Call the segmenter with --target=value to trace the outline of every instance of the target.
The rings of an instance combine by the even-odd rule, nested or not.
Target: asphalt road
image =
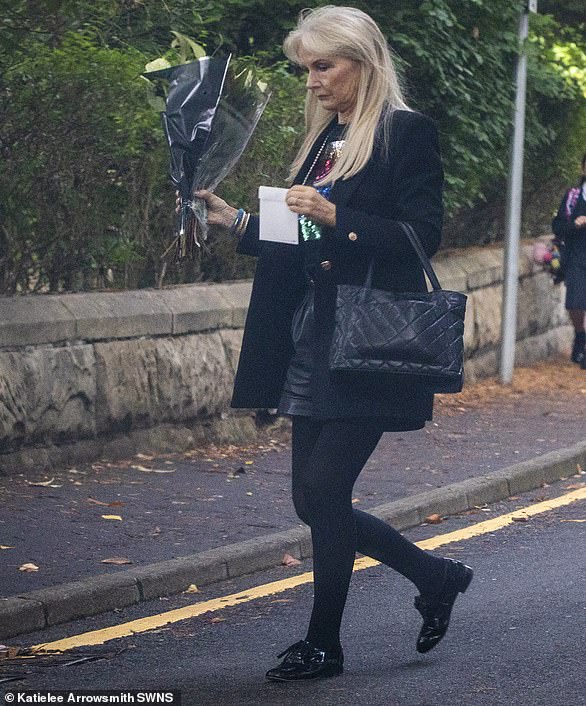
[[[237,449],[207,456],[200,454],[135,458],[111,464],[103,463],[52,472],[0,477],[0,545],[12,547],[0,553],[0,584],[3,597],[103,574],[111,574],[190,554],[299,526],[290,497],[290,447],[281,442],[260,451]],[[415,433],[385,434],[355,485],[354,499],[364,509],[477,476],[583,441],[586,409],[586,382],[563,391],[513,393],[477,404],[446,408],[438,403],[435,421]],[[118,557],[126,558],[130,565],[109,565],[101,562]],[[40,569],[34,573],[19,571],[21,565],[32,562]],[[120,516],[119,520],[104,519],[104,515]],[[577,372],[563,368],[564,376]],[[49,485],[28,485],[38,481]],[[470,386],[471,393],[480,386]]]
[[[210,705],[354,704],[396,706],[502,706],[562,706],[586,704],[584,684],[584,630],[586,626],[586,500],[580,500],[472,538],[461,537],[437,552],[464,560],[475,568],[476,576],[468,592],[458,600],[450,631],[444,642],[428,655],[418,655],[413,647],[420,623],[412,604],[414,592],[406,580],[379,566],[354,573],[343,633],[347,667],[343,676],[313,683],[280,685],[264,681],[264,671],[276,663],[275,654],[303,636],[310,606],[311,586],[306,583],[288,590],[96,646],[83,646],[58,656],[2,662],[0,680],[19,676],[19,681],[0,683],[0,689],[180,689],[183,704]],[[77,635],[241,591],[291,577],[311,568],[307,566],[284,568],[209,587],[205,591],[144,604],[114,613],[61,626],[19,639],[20,645],[32,645]],[[488,510],[452,518],[441,525],[419,527],[407,534],[417,541],[469,527],[513,511],[522,518],[522,509],[552,497],[566,495],[585,485],[575,479],[495,505]],[[98,660],[68,664],[83,657]]]

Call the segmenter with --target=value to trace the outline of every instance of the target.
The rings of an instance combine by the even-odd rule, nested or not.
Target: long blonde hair
[[[304,10],[300,13],[297,26],[286,38],[283,46],[285,54],[292,62],[300,64],[300,53],[305,52],[325,58],[340,57],[353,60],[359,64],[359,76],[355,109],[351,120],[346,129],[344,148],[333,169],[321,183],[332,183],[339,179],[348,179],[363,169],[372,155],[377,128],[383,116],[383,138],[388,149],[391,114],[396,109],[411,110],[405,102],[389,46],[379,27],[369,15],[356,8],[329,5],[312,10]],[[312,92],[308,90],[305,107],[306,136],[291,166],[289,181],[293,180],[306,159],[315,140],[336,114],[322,107]]]

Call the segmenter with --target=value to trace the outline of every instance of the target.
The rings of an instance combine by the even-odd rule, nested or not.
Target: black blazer
[[[336,228],[324,228],[320,246],[321,261],[329,261],[331,267],[320,272],[315,281],[315,313],[314,370],[312,378],[312,395],[316,418],[368,416],[386,417],[388,430],[418,428],[431,417],[433,396],[423,385],[383,384],[354,376],[342,377],[328,370],[328,352],[333,330],[336,283],[363,284],[370,259],[374,258],[373,287],[394,291],[426,291],[425,278],[418,259],[397,221],[406,221],[415,228],[429,257],[437,251],[440,242],[443,212],[442,201],[443,174],[436,127],[432,120],[417,112],[394,111],[390,150],[386,155],[380,141],[376,143],[371,160],[360,173],[349,179],[335,182],[329,198],[337,207]],[[238,247],[238,252],[259,257],[245,328],[232,402],[233,407],[274,408],[278,405],[293,347],[291,337],[291,320],[307,289],[302,247],[259,241],[258,218],[252,217]],[[324,139],[327,129],[316,141],[294,183],[302,181]]]
[[[581,192],[572,211],[569,219],[566,214],[566,203],[570,192],[566,190],[557,213],[552,222],[552,229],[555,235],[565,243],[564,260],[564,266],[572,264],[576,264],[582,267],[586,267],[586,227],[577,228],[574,224],[576,217],[586,215],[586,203]]]

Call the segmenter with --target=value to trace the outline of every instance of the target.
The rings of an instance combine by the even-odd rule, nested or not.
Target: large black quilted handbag
[[[422,383],[429,392],[451,393],[461,391],[463,384],[463,341],[466,295],[458,292],[443,290],[413,228],[408,223],[400,223],[416,252],[432,285],[433,291],[421,293],[398,293],[372,288],[373,260],[369,266],[364,286],[343,284],[337,286],[337,295],[334,333],[330,349],[329,367],[331,371],[342,374],[393,376],[403,381]]]

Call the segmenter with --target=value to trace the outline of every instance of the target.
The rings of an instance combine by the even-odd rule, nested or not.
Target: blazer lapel
[[[349,179],[336,181],[329,195],[329,200],[337,205],[343,206],[347,205],[353,195],[363,180],[368,169],[368,165],[358,173]]]

